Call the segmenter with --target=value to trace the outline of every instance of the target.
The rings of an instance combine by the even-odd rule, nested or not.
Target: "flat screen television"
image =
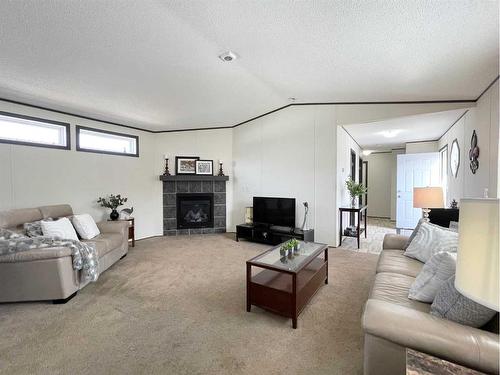
[[[253,222],[256,224],[261,224],[291,227],[295,227],[295,198],[283,198],[261,197],[253,197]]]

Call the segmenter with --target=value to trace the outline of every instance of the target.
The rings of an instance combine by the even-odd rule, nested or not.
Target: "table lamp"
[[[431,208],[443,208],[444,206],[443,191],[441,187],[415,187],[413,190],[413,208],[422,208],[423,213],[423,217],[425,221],[429,221],[429,213]]]
[[[491,309],[499,311],[499,208],[500,199],[462,199],[460,203],[459,242],[455,283],[455,287],[460,293],[478,303]]]

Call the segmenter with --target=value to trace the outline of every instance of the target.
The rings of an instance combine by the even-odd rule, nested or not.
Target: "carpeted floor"
[[[377,255],[330,248],[330,283],[319,291],[299,318],[298,329],[293,330],[289,320],[253,307],[251,314],[245,310],[245,261],[268,247],[248,242],[236,242],[228,234],[155,238],[137,242],[126,257],[101,276],[98,282],[88,286],[66,305],[52,305],[48,303],[17,303],[0,305],[0,374],[307,374],[362,374],[362,336],[360,317],[374,274]]]
[[[385,218],[368,217],[367,226],[367,238],[363,232],[360,241],[360,249],[357,248],[357,238],[345,237],[343,239],[341,248],[345,249],[374,254],[379,254],[382,250],[382,245],[385,234],[391,233],[396,234],[395,222]],[[409,236],[412,231],[410,230],[401,230],[400,234]]]

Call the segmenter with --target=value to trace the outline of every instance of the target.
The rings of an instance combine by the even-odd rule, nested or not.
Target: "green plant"
[[[293,238],[289,240],[288,243],[291,248],[294,248],[298,246],[299,242],[297,239]]]
[[[348,190],[351,197],[352,198],[353,198],[366,194],[367,190],[367,189],[363,184],[357,183],[350,177],[346,180],[347,191]]]
[[[107,198],[105,198],[99,197],[97,201],[102,207],[110,208],[111,210],[115,210],[120,206],[127,202],[127,198],[122,198],[120,194],[116,195],[116,196],[112,194]]]

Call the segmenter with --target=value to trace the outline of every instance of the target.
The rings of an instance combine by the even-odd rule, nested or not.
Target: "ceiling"
[[[438,140],[468,109],[459,109],[419,115],[399,117],[387,120],[368,123],[344,125],[344,128],[364,150],[378,151],[382,151],[400,148],[404,148],[406,143],[412,142],[431,141]]]
[[[498,1],[461,0],[369,1],[208,0],[202,1],[98,1],[19,0],[0,2],[0,97],[153,130],[165,130],[233,125],[290,103],[288,97],[296,97],[298,102],[461,100],[476,98],[498,75],[499,40],[498,31]],[[234,50],[241,58],[230,63],[224,63],[216,57],[227,50]]]

